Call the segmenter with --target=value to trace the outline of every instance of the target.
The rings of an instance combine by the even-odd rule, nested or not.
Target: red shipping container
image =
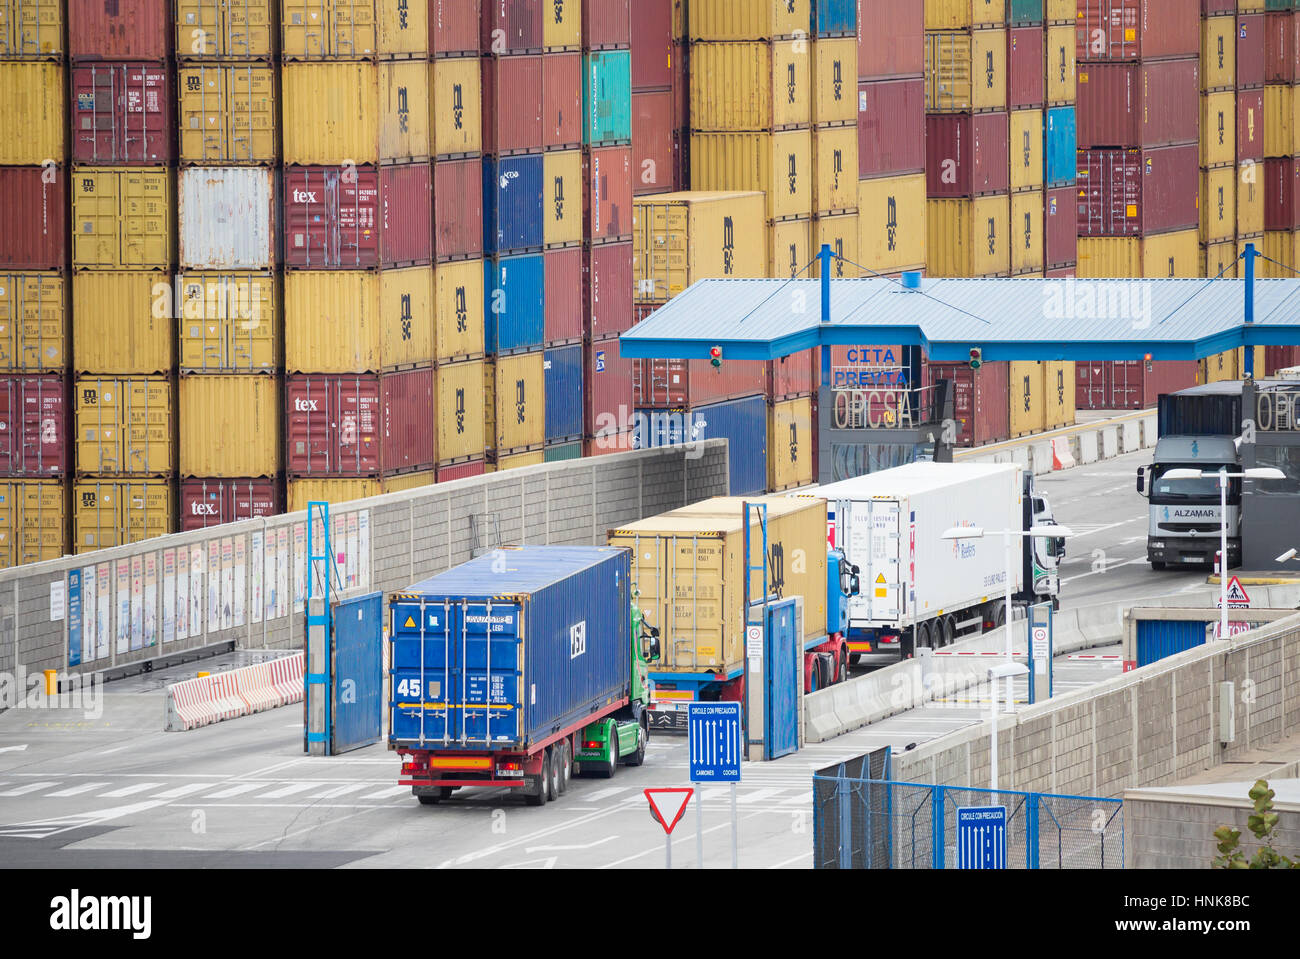
[[[1292,84],[1300,74],[1300,19],[1292,11],[1282,12],[1269,12],[1265,14],[1264,82],[1268,84]]]
[[[820,385],[820,348],[815,348],[768,362],[766,376],[766,394],[771,402],[789,398],[813,395]]]
[[[631,0],[581,0],[582,12],[582,37],[584,50],[628,48],[631,40]],[[645,5],[649,0],[637,0],[638,5]]]
[[[858,72],[860,80],[923,75],[925,53],[923,4],[913,0],[858,0],[857,30],[858,52]]]
[[[614,434],[605,434],[595,437],[584,439],[583,446],[583,458],[633,451],[634,447],[633,442],[634,434],[630,431]]]
[[[502,57],[484,57],[482,63],[483,153],[498,155],[540,151],[544,142],[543,105],[543,57],[539,55]]]
[[[649,406],[688,409],[732,399],[764,394],[767,386],[766,364],[761,361],[725,361],[720,369],[713,368],[710,360],[652,359],[633,359],[633,393],[636,406]]]
[[[1201,12],[1203,17],[1234,13],[1236,10],[1236,0],[1201,0]]]
[[[71,68],[73,156],[76,161],[89,164],[167,164],[171,158],[173,110],[169,72],[166,67],[147,64],[113,64],[99,62]]]
[[[1142,409],[1155,406],[1159,396],[1195,386],[1197,377],[1197,361],[1152,361],[1149,371],[1144,360],[1131,361],[1079,361],[1076,365],[1076,404],[1078,409],[1099,410]]]
[[[1300,228],[1300,207],[1297,203],[1297,181],[1300,177],[1300,158],[1269,158],[1264,161],[1264,214],[1266,230],[1290,231]]]
[[[543,46],[543,9],[545,5],[541,0],[482,0],[480,48],[483,54],[499,55],[524,51],[540,51]],[[538,88],[532,87],[533,97]]]
[[[483,204],[481,159],[476,158],[451,161],[436,161],[433,166],[433,212],[434,252],[438,262],[459,259],[481,257],[483,249]]]
[[[935,114],[926,116],[926,164],[927,196],[934,198],[958,198],[1006,192],[1009,188],[1009,115],[1005,112],[976,114]]]
[[[72,61],[106,60],[164,62],[169,55],[172,30],[171,3],[167,0],[68,0],[67,9],[69,43],[68,48]]]
[[[1279,346],[1265,346],[1265,361],[1266,375],[1271,376],[1275,375],[1278,370],[1291,368],[1300,364],[1300,346]]]
[[[0,267],[30,270],[47,270],[62,269],[67,261],[66,200],[68,189],[64,168],[59,167],[0,167],[0,250]]]
[[[1068,265],[1046,270],[1045,275],[1046,278],[1071,278],[1076,276],[1076,272],[1077,264],[1070,264]]]
[[[435,57],[448,56],[475,56],[479,53],[481,0],[428,0],[429,49]]]
[[[632,149],[630,145],[583,149],[584,198],[584,239],[588,241],[612,240],[632,236]]]
[[[1198,143],[1151,150],[1080,150],[1078,176],[1078,236],[1139,236],[1197,227],[1199,220],[1199,194]]]
[[[181,529],[185,532],[245,520],[275,516],[284,512],[279,482],[274,479],[184,479],[180,486]]]
[[[924,386],[928,389],[934,387],[941,378],[952,382],[953,411],[958,430],[956,446],[976,446],[1007,439],[1010,434],[1009,391],[1009,362],[987,362],[977,371],[973,371],[968,363],[937,363],[926,361],[923,373]]]
[[[630,434],[633,422],[634,393],[633,384],[633,360],[621,357],[618,336],[593,341],[583,350],[584,376],[583,392],[584,404],[584,434],[587,438],[606,437],[612,446],[618,447],[617,435]],[[621,448],[630,449],[630,444]]]
[[[1078,76],[1077,147],[1083,149],[1094,147],[1148,147],[1197,141],[1199,133],[1199,60],[1192,59],[1137,63],[1097,63],[1080,67]]]
[[[286,415],[287,459],[290,476],[377,476],[428,468],[435,463],[433,416],[433,368],[425,368],[386,374],[291,374],[286,377]]]
[[[1198,57],[1200,45],[1200,11],[1197,5],[1183,0],[1077,0],[1077,60],[1084,61]]]
[[[0,477],[46,478],[66,476],[68,464],[68,422],[65,384],[62,377],[55,375],[8,375],[0,379]]]
[[[584,246],[583,284],[584,336],[590,340],[604,339],[621,334],[632,327],[634,319],[633,296],[633,242],[629,240],[623,242]]]
[[[1264,85],[1266,66],[1265,43],[1266,35],[1264,13],[1247,14],[1243,13],[1237,19],[1236,68],[1236,85],[1238,89],[1252,88]]]
[[[581,53],[549,53],[542,57],[543,71],[542,91],[543,109],[542,128],[544,149],[549,150],[578,148],[582,141],[582,62]]]
[[[1039,106],[1043,106],[1045,95],[1044,45],[1044,27],[1040,26],[1012,28],[1007,31],[1007,105],[1009,110]]]
[[[1264,92],[1262,88],[1252,90],[1242,90],[1237,93],[1237,116],[1236,157],[1238,161],[1250,159],[1258,161],[1263,159],[1264,149]]]
[[[446,466],[438,466],[435,480],[439,483],[482,476],[485,474],[485,460],[479,459]]]
[[[545,287],[544,298],[545,321],[544,334],[546,346],[581,341],[583,336],[583,311],[582,290],[583,250],[580,245],[566,248],[546,250],[544,254]]]
[[[926,140],[924,78],[860,82],[858,91],[859,179],[923,171],[926,166]]]
[[[672,90],[635,92],[631,96],[632,108],[633,195],[641,195],[680,190],[683,182],[681,158],[682,136],[675,122]]]
[[[631,74],[633,90],[665,88],[672,85],[678,53],[673,32],[673,7],[675,0],[642,0],[631,5],[632,28],[631,33]]]
[[[1078,205],[1076,201],[1076,189],[1073,185],[1046,191],[1044,217],[1045,264],[1048,268],[1077,262],[1077,235]]]
[[[364,269],[431,263],[433,247],[431,166],[428,162],[379,167],[368,165],[347,169],[337,167],[295,166],[285,167],[285,263],[289,269]]]

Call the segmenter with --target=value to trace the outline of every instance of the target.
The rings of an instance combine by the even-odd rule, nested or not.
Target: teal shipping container
[[[583,443],[579,442],[546,446],[544,454],[544,462],[549,463],[573,460],[582,458]]]
[[[1046,187],[1061,186],[1073,183],[1077,177],[1076,118],[1074,105],[1047,109],[1044,127],[1044,179]]]
[[[631,52],[626,50],[591,52],[584,56],[583,100],[584,106],[584,144],[589,146],[631,141]]]
[[[1043,0],[1006,0],[1006,17],[1008,26],[1035,25],[1043,23],[1044,9]]]

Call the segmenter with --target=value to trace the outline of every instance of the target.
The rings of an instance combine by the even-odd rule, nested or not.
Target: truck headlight
[[[1166,546],[1163,541],[1154,541],[1150,543],[1151,547],[1155,549],[1162,549]]]

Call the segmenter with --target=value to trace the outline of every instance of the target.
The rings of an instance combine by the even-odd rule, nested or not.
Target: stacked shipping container
[[[1273,277],[1293,277],[1300,264],[1296,254],[1300,216],[1297,212],[1296,178],[1300,170],[1296,158],[1300,153],[1300,125],[1297,121],[1297,85],[1300,81],[1300,45],[1296,31],[1300,28],[1300,14],[1291,9],[1295,5],[1269,2],[1264,16],[1264,111],[1263,160],[1260,172],[1263,180],[1263,251],[1271,261],[1256,261],[1261,275]]]

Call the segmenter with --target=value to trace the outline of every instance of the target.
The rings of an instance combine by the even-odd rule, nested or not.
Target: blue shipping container
[[[391,669],[390,742],[441,750],[530,750],[563,731],[579,727],[620,705],[630,694],[631,648],[628,550],[608,547],[524,546],[487,554],[394,595],[390,602]]]
[[[811,32],[816,36],[857,34],[857,0],[812,0]]]
[[[583,368],[582,343],[569,346],[546,350],[544,356],[544,378],[546,402],[545,437],[547,443],[581,437],[583,430]]]
[[[756,396],[687,410],[675,409],[640,409],[635,412],[633,428],[633,447],[639,449],[678,445],[720,437],[728,440],[730,495],[741,495],[766,491],[767,482],[767,405],[765,396]]]
[[[601,51],[584,55],[583,101],[584,105],[584,144],[591,145],[629,141],[631,137],[631,51]]]
[[[489,258],[484,259],[485,352],[498,354],[539,350],[544,343],[544,299],[545,293],[544,256],[539,254]]]
[[[541,248],[544,244],[543,159],[541,153],[499,158],[486,156],[483,160],[483,202],[484,250],[486,255]]]
[[[1171,621],[1139,619],[1136,624],[1136,665],[1141,667],[1206,643],[1208,630],[1206,621]]]
[[[1074,106],[1061,106],[1047,109],[1044,130],[1044,178],[1046,187],[1065,185],[1075,182],[1077,176],[1076,133],[1076,116]]]

